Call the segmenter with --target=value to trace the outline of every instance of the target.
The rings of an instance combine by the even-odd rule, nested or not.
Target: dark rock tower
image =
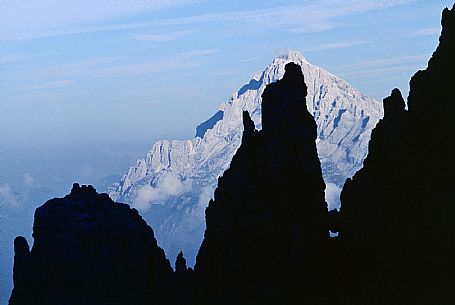
[[[230,167],[219,180],[214,199],[206,210],[207,227],[204,240],[198,255],[195,270],[197,282],[200,288],[200,297],[195,304],[308,304],[324,304],[326,249],[328,238],[328,227],[326,221],[327,208],[324,198],[324,184],[316,148],[316,125],[312,116],[307,110],[305,99],[307,92],[300,66],[289,62],[283,79],[266,87],[262,97],[263,131],[255,131],[254,125],[247,112],[243,113],[244,129],[242,143],[231,163]]]
[[[350,296],[357,296],[348,304],[455,304],[455,294],[452,287],[455,277],[455,168],[455,144],[454,139],[455,129],[455,9],[443,11],[440,43],[429,62],[427,69],[417,72],[411,79],[407,111],[399,89],[394,89],[391,95],[384,100],[385,115],[373,131],[369,147],[369,153],[363,168],[352,179],[347,181],[341,195],[342,205],[340,218],[341,226],[340,236],[343,246],[341,256],[344,267],[346,290]]]

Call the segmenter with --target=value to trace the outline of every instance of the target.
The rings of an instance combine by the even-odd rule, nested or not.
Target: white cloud
[[[365,69],[354,71],[344,73],[340,73],[338,74],[342,77],[362,77],[372,75],[376,76],[380,73],[388,72],[388,73],[392,72],[397,73],[408,72],[412,72],[419,68],[416,64],[407,64],[405,65],[400,65],[388,67],[381,68]]]
[[[68,96],[68,94],[67,93],[59,92],[58,93],[54,92],[49,92],[51,93],[35,93],[23,95],[23,98],[30,99],[49,99],[60,98]]]
[[[28,187],[32,187],[34,185],[35,181],[34,177],[30,174],[29,173],[25,173],[23,176],[23,184]]]
[[[184,52],[177,54],[176,57],[179,58],[185,59],[203,56],[210,55],[214,54],[218,52],[218,51],[219,50],[211,48],[213,49],[202,49]]]
[[[47,82],[45,83],[31,86],[23,87],[19,88],[20,90],[27,91],[39,90],[50,89],[60,88],[70,86],[75,84],[75,82],[70,80],[60,80],[58,81]]]
[[[3,55],[0,57],[0,61],[5,63],[10,62],[16,62],[31,59],[45,57],[59,54],[56,52],[43,52],[45,53],[33,54],[25,53],[7,54]]]
[[[34,73],[29,74],[26,79],[40,78],[49,77],[57,78],[71,76],[87,75],[91,74],[93,70],[107,64],[111,64],[119,59],[119,57],[97,57],[93,58],[90,58],[76,63],[60,65],[55,66],[40,70]]]
[[[35,38],[40,37],[51,37],[57,35],[86,32],[91,29],[96,29],[98,24],[103,22],[137,14],[140,13],[149,12],[184,4],[185,0],[149,1],[137,1],[133,0],[111,1],[92,1],[88,0],[68,1],[51,1],[45,0],[23,1],[5,1],[0,1],[0,8],[2,20],[2,28],[8,31],[2,31],[2,40]]]
[[[423,28],[418,30],[410,36],[413,37],[430,36],[435,36],[440,34],[441,30],[440,28],[435,27],[433,28]]]
[[[136,197],[132,206],[142,212],[146,211],[150,209],[152,204],[162,204],[168,199],[172,197],[178,196],[182,194],[191,190],[192,186],[192,180],[188,178],[181,180],[176,174],[172,173],[166,173],[162,176],[161,176],[156,186],[146,185],[139,189],[136,194]]]
[[[328,43],[316,45],[310,48],[305,49],[305,51],[315,51],[326,50],[337,49],[348,48],[352,47],[371,43],[371,41],[365,41],[361,40],[363,41],[352,41],[338,42]]]
[[[190,68],[196,66],[196,64],[191,62],[177,61],[170,59],[165,59],[167,60],[159,61],[148,62],[137,64],[130,64],[101,69],[95,72],[95,75],[101,77],[129,76],[134,75],[150,74],[164,72],[173,71],[185,68]]]
[[[160,42],[173,41],[188,35],[195,32],[192,30],[187,30],[185,31],[180,31],[164,34],[136,34],[131,37],[135,40],[136,40],[144,42]]]
[[[340,194],[342,189],[340,188],[336,185],[332,183],[326,183],[325,195],[325,199],[328,205],[328,210],[339,209],[340,207]]]
[[[252,62],[256,61],[260,59],[260,57],[252,57],[250,58],[246,58],[239,61],[241,63],[245,63]]]
[[[398,57],[396,58],[378,59],[368,61],[364,61],[355,63],[352,63],[344,67],[351,69],[354,68],[360,68],[381,67],[388,66],[392,65],[401,64],[408,62],[418,62],[424,60],[428,60],[429,56],[428,54],[421,54],[419,55],[413,55]]]
[[[193,61],[203,56],[215,54],[219,50],[211,48],[178,53],[161,59],[141,63],[118,65],[113,65],[122,58],[113,56],[91,58],[75,63],[54,66],[37,71],[29,74],[24,79],[28,80],[33,79],[50,77],[55,78],[80,76],[89,77],[107,77],[139,75],[172,71],[180,69],[198,66],[199,64]],[[19,88],[23,90],[31,90],[53,88],[67,86],[75,83],[70,80],[61,80],[32,86]]]
[[[158,60],[135,64],[129,64],[99,69],[97,71],[93,71],[93,75],[101,77],[105,77],[126,76],[159,73],[194,67],[200,65],[192,60],[205,56],[217,53],[219,51],[215,49],[202,49],[200,50],[195,50],[181,53]]]
[[[213,197],[214,191],[214,187],[210,186],[204,186],[200,191],[197,204],[187,207],[186,210],[190,213],[190,217],[184,217],[182,221],[181,225],[185,230],[187,232],[195,231],[196,232],[203,232],[205,228],[205,211],[210,201]],[[199,237],[194,240],[195,243],[200,244],[202,241],[203,235],[202,233]]]
[[[365,80],[364,77],[369,76],[374,76],[376,80],[385,78],[390,79],[394,77],[390,75],[390,71],[394,73],[414,72],[420,68],[424,68],[431,54],[422,54],[420,55],[412,55],[393,58],[380,59],[358,62],[343,66],[340,66],[341,70],[338,71],[339,76],[343,77],[358,78]],[[383,73],[389,73],[386,75]]]
[[[8,184],[4,183],[0,183],[0,206],[4,206],[17,208],[21,206],[16,196],[11,188]]]
[[[336,21],[337,17],[362,13],[398,6],[407,1],[361,1],[352,0],[348,1],[326,1],[322,2],[316,1],[314,3],[301,6],[290,7],[276,18],[274,18],[272,25],[279,26],[287,28],[290,32],[299,33],[312,33],[325,31],[342,27],[346,25]]]
[[[81,1],[64,1],[60,2],[38,1],[16,2],[15,4],[3,5],[2,10],[7,18],[1,22],[3,27],[9,29],[8,33],[3,33],[2,40],[21,39],[66,35],[150,27],[173,26],[219,22],[241,22],[253,24],[263,27],[279,27],[285,30],[298,33],[318,32],[332,29],[343,26],[334,20],[340,16],[354,14],[396,6],[408,1],[404,0],[386,1],[373,1],[347,0],[345,1],[332,1],[272,7],[223,13],[214,13],[172,18],[163,18],[136,22],[118,23],[112,22],[117,18],[183,4],[191,1],[121,1],[109,2],[97,1],[93,2]]]
[[[198,200],[198,204],[205,212],[205,209],[208,205],[210,200],[213,199],[214,195],[214,188],[210,186],[207,186],[203,188],[199,196]]]
[[[211,73],[207,76],[214,77],[222,77],[229,76],[233,75],[238,74],[238,70],[237,70],[233,68],[229,68],[231,69],[227,69],[219,70],[214,73]],[[226,88],[232,88],[239,84],[237,84],[234,82],[233,82]],[[227,84],[226,82],[225,84]]]

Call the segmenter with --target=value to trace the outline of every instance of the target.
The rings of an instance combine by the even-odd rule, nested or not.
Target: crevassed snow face
[[[313,115],[318,127],[317,148],[326,185],[326,200],[330,209],[339,208],[339,193],[346,178],[351,177],[362,165],[367,152],[371,130],[382,116],[382,105],[374,100],[365,96],[343,80],[318,67],[312,65],[299,53],[294,51],[284,56],[279,56],[262,72],[256,75],[226,102],[221,105],[213,117],[198,126],[196,137],[188,141],[164,140],[155,143],[144,159],[138,161],[136,166],[131,167],[121,180],[107,191],[114,200],[128,203],[138,208],[143,216],[154,230],[159,244],[165,251],[169,259],[173,261],[180,250],[183,250],[190,266],[194,264],[196,255],[203,237],[205,226],[204,211],[217,185],[217,179],[228,167],[233,156],[240,145],[243,130],[242,119],[243,110],[249,111],[257,129],[261,129],[261,94],[267,85],[282,78],[285,65],[291,61],[301,65],[308,91],[306,102],[308,109]]]

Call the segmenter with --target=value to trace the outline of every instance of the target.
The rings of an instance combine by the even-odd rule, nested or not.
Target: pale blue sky
[[[33,211],[47,199],[67,193],[74,181],[93,184],[102,192],[137,160],[143,156],[156,139],[186,139],[194,136],[196,125],[215,113],[219,104],[225,101],[257,72],[264,69],[277,55],[291,49],[299,50],[312,62],[343,78],[367,95],[381,100],[395,87],[401,88],[406,96],[409,79],[419,69],[423,69],[438,43],[441,12],[445,6],[452,6],[453,1],[424,0],[420,1],[284,1],[145,1],[141,0],[15,1],[1,0],[0,5],[0,142],[0,305],[6,304],[12,285],[12,241],[17,234],[26,235],[30,239]]]
[[[70,142],[81,143],[107,141],[119,142],[141,138],[188,138],[194,134],[195,125],[216,111],[218,105],[225,100],[255,73],[269,64],[275,55],[288,49],[298,49],[312,62],[342,77],[368,95],[381,100],[395,86],[405,88],[410,76],[419,68],[424,68],[427,60],[437,43],[442,8],[451,2],[437,1],[33,1],[29,2],[3,1],[1,5],[2,17],[1,35],[2,75],[2,128],[4,144],[16,146],[58,145]]]

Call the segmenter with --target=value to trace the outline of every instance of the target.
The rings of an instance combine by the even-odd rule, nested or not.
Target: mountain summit
[[[217,184],[217,179],[229,167],[232,157],[240,146],[243,131],[242,116],[243,111],[248,111],[257,131],[262,129],[261,112],[261,96],[266,86],[283,78],[286,64],[293,62],[301,67],[308,89],[306,100],[308,110],[313,116],[317,125],[317,148],[322,167],[323,177],[326,184],[326,199],[330,209],[339,208],[339,192],[347,177],[351,177],[360,168],[367,153],[371,130],[382,116],[382,108],[380,103],[366,96],[343,80],[321,68],[309,63],[303,55],[293,50],[286,54],[278,56],[263,72],[257,74],[247,83],[222,104],[214,115],[196,128],[196,134],[193,139],[184,141],[176,140],[162,140],[155,143],[144,159],[138,160],[136,165],[130,168],[119,183],[115,184],[107,191],[113,200],[127,203],[138,209],[154,230],[159,244],[172,260],[182,249],[190,266],[194,265],[194,261],[205,230],[204,212]]]

